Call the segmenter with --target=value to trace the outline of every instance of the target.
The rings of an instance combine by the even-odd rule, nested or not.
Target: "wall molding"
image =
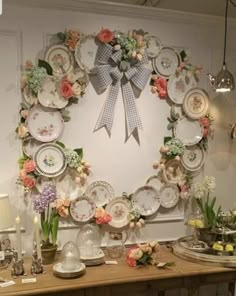
[[[5,9],[9,6],[13,7],[26,7],[33,8],[69,11],[85,13],[90,13],[106,15],[110,15],[124,17],[130,17],[142,19],[156,20],[160,21],[167,22],[171,20],[172,22],[203,25],[223,25],[223,17],[177,11],[164,9],[153,7],[141,6],[107,1],[91,0],[33,0],[8,0],[4,3],[3,14]],[[232,18],[229,18],[229,26],[236,26],[236,19]]]

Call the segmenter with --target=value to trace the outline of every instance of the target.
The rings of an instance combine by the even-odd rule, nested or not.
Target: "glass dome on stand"
[[[84,264],[88,266],[91,265],[98,265],[104,263],[104,254],[102,250],[101,249],[101,237],[97,226],[91,224],[87,224],[82,227],[79,231],[77,237],[76,242],[80,252],[80,256],[81,262],[86,263]]]
[[[59,263],[55,264],[53,267],[53,272],[56,276],[64,278],[72,278],[80,276],[84,274],[85,270],[85,266],[84,264],[80,262],[80,253],[78,248],[74,242],[70,241],[64,245],[64,246],[62,250]]]

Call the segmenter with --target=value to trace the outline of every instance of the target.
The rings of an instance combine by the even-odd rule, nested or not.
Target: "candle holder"
[[[11,269],[11,274],[13,278],[17,278],[19,276],[27,276],[27,273],[25,273],[24,263],[23,259],[18,259],[18,254],[14,249],[13,254],[13,265]]]
[[[34,251],[32,257],[31,273],[34,277],[35,276],[38,274],[45,273],[43,264],[42,263],[42,259],[40,258],[38,258],[38,256],[37,252]]]
[[[4,258],[1,258],[0,261],[0,270],[3,269],[7,268],[11,262],[13,257],[13,250],[11,248],[10,240],[7,238],[0,241],[0,251],[3,252],[4,256]]]

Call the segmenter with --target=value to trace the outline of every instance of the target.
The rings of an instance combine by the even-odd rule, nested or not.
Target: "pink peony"
[[[200,123],[204,128],[208,128],[210,124],[209,119],[205,117],[201,117],[203,118],[200,118]]]
[[[73,50],[74,52],[77,43],[78,41],[78,39],[69,39],[66,43],[66,44],[72,52]]]
[[[69,80],[63,79],[61,82],[60,88],[60,92],[62,96],[66,99],[69,99],[74,96],[74,92],[73,92],[71,84],[67,81]]]
[[[126,260],[128,265],[131,267],[136,267],[137,265],[137,263],[135,259],[128,257]]]
[[[35,179],[31,177],[26,175],[22,180],[24,186],[30,188],[30,189],[34,187],[36,183]]]
[[[106,29],[103,29],[99,32],[97,36],[99,40],[100,41],[104,43],[108,43],[112,41],[114,37],[114,33],[108,29],[104,28]]]
[[[155,80],[154,81],[154,85],[156,88],[160,99],[164,99],[167,95],[167,82],[165,78],[161,77],[160,77]]]
[[[23,169],[26,173],[34,172],[33,171],[35,170],[36,166],[35,162],[32,160],[27,160],[24,162]]]
[[[97,218],[96,219],[96,223],[100,225],[104,224],[104,219],[101,217]]]
[[[104,219],[104,223],[109,223],[112,219],[111,215],[107,214],[105,214]]]

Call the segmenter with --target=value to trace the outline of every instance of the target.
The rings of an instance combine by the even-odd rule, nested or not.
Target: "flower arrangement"
[[[209,136],[213,136],[213,132],[212,127],[211,127],[214,120],[210,113],[208,113],[203,117],[199,119],[201,125],[203,129],[203,137],[200,143],[204,149],[205,150],[207,150],[208,146],[208,138]]]
[[[19,173],[19,177],[17,182],[18,184],[23,186],[24,191],[27,192],[35,187],[36,183],[37,176],[38,176],[35,171],[36,167],[36,165],[34,161],[28,158],[24,158],[24,157],[18,160],[20,172]]]
[[[158,242],[157,241],[153,241],[145,244],[140,244],[135,247],[131,248],[127,251],[126,257],[126,261],[129,266],[131,267],[135,267],[141,265],[156,265],[157,263],[157,257],[160,250],[160,247]]]
[[[121,61],[132,62],[142,61],[146,46],[146,42],[144,40],[144,32],[141,30],[136,31],[138,30],[129,31],[128,34],[119,32],[114,32],[106,28],[103,28],[97,35],[98,40],[103,43],[107,43],[111,45],[113,47],[114,51],[119,51],[120,49],[122,53],[121,57]]]
[[[216,227],[217,221],[221,211],[221,206],[218,207],[217,210],[214,209],[216,200],[216,197],[212,198],[210,198],[210,194],[213,193],[216,186],[214,177],[207,176],[206,175],[202,181],[202,182],[194,184],[192,187],[192,194],[195,199],[203,217],[203,220],[204,228],[208,228],[212,229],[212,228]]]
[[[185,80],[186,84],[189,84],[190,80],[191,77],[193,76],[197,82],[199,81],[199,77],[201,73],[202,67],[203,66],[198,65],[194,65],[189,61],[189,57],[187,55],[185,51],[181,51],[180,54],[181,59],[182,61],[179,66],[176,70],[176,75],[177,77],[181,74],[185,75]]]
[[[176,138],[172,138],[166,137],[164,140],[164,147],[163,145],[160,149],[160,151],[163,157],[169,159],[174,158],[178,156],[182,155],[185,149],[185,147],[183,143],[178,139]],[[179,160],[179,158],[176,159]]]
[[[70,72],[68,75],[64,76],[62,80],[60,82],[60,93],[63,98],[70,101],[71,102],[76,103],[78,102],[78,98],[83,96],[85,93],[86,84],[84,79],[81,77],[79,73]]]
[[[62,42],[72,51],[74,51],[77,43],[79,40],[81,36],[80,32],[78,30],[74,30],[68,29],[70,30],[64,30],[66,31],[57,33],[57,36],[60,40]]]
[[[161,100],[166,99],[168,95],[167,94],[167,79],[163,77],[156,74],[153,74],[151,77],[150,85],[152,86],[151,91],[152,93],[157,95]]]
[[[48,184],[44,186],[42,193],[34,197],[33,202],[33,208],[41,217],[42,238],[43,242],[43,246],[47,247],[53,245],[55,246],[57,241],[57,237],[59,221],[59,215],[57,211],[58,208],[55,207],[56,193],[56,189],[55,185],[49,184]]]
[[[135,227],[140,228],[142,228],[145,224],[144,218],[139,212],[137,209],[134,209],[130,211],[129,215],[130,223],[129,225],[130,229],[134,229]]]
[[[22,91],[26,86],[27,89],[32,95],[37,96],[38,90],[40,89],[48,74],[46,69],[43,67],[39,65],[38,66],[34,65],[33,64],[31,61],[27,61],[25,65],[23,74],[21,78],[21,87]]]
[[[67,218],[69,216],[69,212],[70,200],[68,199],[58,199],[54,200],[54,201],[52,205],[52,207],[56,209],[56,211],[60,217],[65,218]]]
[[[95,218],[96,224],[100,225],[107,224],[112,220],[112,219],[111,215],[106,212],[104,208],[100,207],[98,208],[96,208]]]

